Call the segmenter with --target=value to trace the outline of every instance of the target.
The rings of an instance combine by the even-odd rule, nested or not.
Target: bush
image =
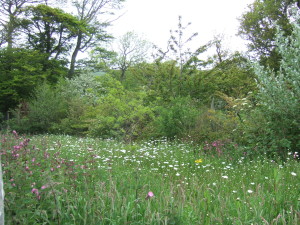
[[[84,120],[84,116],[89,108],[94,106],[97,102],[100,97],[105,91],[101,82],[97,79],[104,74],[101,73],[83,72],[80,75],[70,79],[61,80],[57,86],[56,91],[61,94],[66,101],[67,105],[67,116],[61,119],[60,123],[56,124],[52,127],[52,131],[56,133],[62,133],[75,135],[79,135],[86,134],[88,126]]]
[[[184,137],[189,135],[191,130],[195,127],[196,118],[199,113],[193,100],[189,97],[179,97],[175,98],[172,98],[169,103],[165,103],[157,107],[156,110],[157,116],[153,122],[152,127],[153,125],[153,137],[166,137],[171,139],[176,137],[179,138]]]
[[[67,109],[66,100],[56,91],[48,84],[44,83],[36,88],[34,93],[34,97],[29,101],[28,106],[29,111],[25,113],[21,111],[22,107],[20,107],[14,111],[14,118],[8,122],[11,128],[17,130],[21,132],[46,132],[50,131],[54,123],[59,123],[61,119],[67,117]]]
[[[97,74],[94,74],[85,72],[72,79],[61,79],[55,87],[45,83],[39,86],[35,89],[33,97],[29,101],[28,103],[24,102],[16,108],[13,114],[13,118],[8,122],[11,128],[24,133],[38,133],[45,132],[71,134],[84,134],[87,130],[87,125],[82,120],[83,116],[86,112],[87,109],[96,103],[103,90],[101,83],[96,81]],[[26,111],[23,110],[24,106],[26,106]]]
[[[100,96],[95,107],[90,107],[85,116],[85,121],[88,125],[88,129],[87,133],[90,135],[105,138],[122,138],[126,140],[133,140],[141,136],[145,127],[153,118],[153,113],[150,107],[149,107],[143,102],[146,96],[146,92],[134,92],[126,91],[119,81],[116,80],[110,76],[106,76],[99,78],[106,88],[106,90],[102,96]]]
[[[201,112],[197,118],[196,123],[193,130],[190,135],[192,139],[199,143],[203,143],[205,141],[211,142],[219,139],[223,140],[230,139],[235,139],[235,133],[239,131],[237,129],[240,123],[240,122],[236,115],[230,113],[226,113],[219,110],[215,110],[206,108],[202,108]]]
[[[258,99],[259,105],[258,112],[255,112],[261,120],[255,119],[254,129],[250,132],[249,141],[256,142],[256,147],[261,148],[270,155],[279,155],[285,158],[289,151],[298,151],[300,146],[300,100],[300,66],[299,68],[300,61],[300,27],[295,24],[293,33],[289,38],[285,38],[280,31],[277,35],[277,40],[278,50],[282,56],[281,66],[279,72],[276,73],[257,65],[255,67],[256,73],[258,77],[259,91]]]

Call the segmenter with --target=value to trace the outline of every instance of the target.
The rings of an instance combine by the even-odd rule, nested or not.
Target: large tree
[[[275,37],[276,35],[276,25],[279,25],[284,32],[287,37],[291,34],[292,28],[291,23],[293,14],[291,9],[294,8],[300,7],[299,0],[255,0],[249,7],[248,11],[243,14],[240,19],[241,25],[240,23],[239,33],[243,38],[249,41],[249,50],[255,54],[255,57],[259,58],[262,65],[267,66],[273,69],[278,70],[281,57],[278,51],[276,51]]]
[[[66,55],[72,43],[72,39],[76,37],[77,31],[84,28],[84,24],[75,17],[58,9],[50,7],[46,5],[39,5],[35,6],[29,6],[21,10],[26,13],[18,18],[18,29],[23,32],[21,37],[27,41],[22,44],[27,48],[14,48],[10,47],[1,49],[0,54],[0,111],[4,113],[11,109],[15,108],[21,101],[26,101],[32,96],[34,88],[42,82],[47,81],[51,83],[55,83],[59,77],[66,76]]]
[[[1,36],[0,45],[7,43],[6,44],[9,49],[13,47],[14,41],[18,35],[17,36],[17,32],[19,28],[20,23],[21,15],[25,6],[35,3],[41,2],[41,0],[0,0],[0,16]]]
[[[22,25],[22,30],[26,35],[27,42],[27,46],[32,49],[48,54],[49,58],[60,59],[67,55],[70,50],[72,46],[72,41],[79,35],[79,31],[83,34],[86,30],[86,24],[70,14],[67,13],[60,9],[51,7],[46,5],[39,5],[27,7],[25,12],[26,16],[26,19],[22,20],[21,27]]]
[[[151,46],[148,42],[144,40],[135,33],[133,32],[128,32],[122,36],[119,40],[118,45],[118,49],[117,51],[118,55],[116,59],[116,64],[121,73],[120,79],[123,80],[125,79],[126,72],[128,68],[141,62],[146,61],[147,56],[149,52],[148,52]]]
[[[87,24],[88,29],[84,32],[78,29],[78,34],[76,38],[76,42],[72,52],[69,72],[68,76],[70,77],[74,76],[76,60],[79,52],[83,52],[92,47],[98,46],[100,42],[105,41],[111,38],[106,32],[105,28],[111,23],[99,17],[104,14],[112,13],[112,10],[119,7],[124,0],[77,0],[73,2],[76,8],[76,15],[79,20]]]
[[[45,81],[52,83],[56,83],[57,79],[67,73],[65,66],[60,61],[52,59],[48,60],[48,55],[38,51],[12,48],[13,49],[4,49],[0,50],[0,113],[6,113],[10,109],[14,109],[21,101],[27,101],[31,97],[36,86]],[[47,67],[43,66],[47,64]]]

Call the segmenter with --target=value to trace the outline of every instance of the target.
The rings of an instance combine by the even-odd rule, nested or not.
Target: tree
[[[12,48],[14,43],[14,39],[18,36],[16,32],[19,28],[20,23],[19,25],[20,16],[23,12],[24,7],[27,5],[40,2],[39,0],[0,0],[0,13],[1,15],[0,20],[0,24],[2,27],[1,34],[2,36],[0,45],[1,44],[7,43],[7,48],[11,49]]]
[[[147,55],[150,48],[151,47],[149,43],[141,38],[136,34],[133,32],[128,32],[122,36],[119,41],[118,46],[118,52],[117,50],[118,55],[116,60],[116,64],[121,71],[121,75],[120,78],[122,81],[125,80],[126,72],[128,68],[144,61],[146,61]]]
[[[188,23],[185,27],[182,23],[182,18],[183,17],[179,16],[178,21],[178,29],[174,31],[175,35],[171,29],[170,44],[170,48],[175,56],[175,60],[179,63],[180,70],[180,74],[181,76],[184,71],[185,67],[187,63],[191,60],[192,56],[197,56],[198,52],[193,54],[189,48],[185,49],[185,45],[189,42],[193,40],[194,37],[198,36],[198,33],[194,33],[190,36],[188,38],[184,39],[184,32],[191,23]]]
[[[212,94],[213,100],[216,92],[225,94],[225,95],[236,98],[243,98],[247,96],[249,92],[253,92],[256,89],[255,76],[253,69],[249,64],[249,60],[242,54],[238,52],[230,53],[230,51],[224,48],[223,45],[224,35],[218,35],[214,37],[211,43],[215,48],[216,52],[209,60],[212,67],[211,69],[204,72],[207,77],[209,82],[214,85],[209,87]]]
[[[46,5],[38,5],[36,6],[29,6],[23,9],[26,17],[18,20],[19,27],[24,32],[23,36],[27,38],[25,45],[28,49],[14,48],[9,48],[1,50],[0,55],[1,72],[0,83],[1,88],[0,95],[0,111],[4,113],[11,109],[15,108],[21,101],[27,101],[33,94],[32,90],[43,81],[47,81],[53,83],[57,82],[58,78],[66,75],[66,60],[65,55],[67,54],[71,44],[72,38],[74,38],[78,29],[84,29],[84,25],[73,16],[64,12],[60,9],[52,8]]]
[[[256,90],[256,86],[255,79],[256,77],[253,70],[249,64],[248,60],[244,56],[237,52],[231,55],[224,59],[208,72],[211,78],[210,82],[214,83],[216,87],[215,92],[221,92],[226,95],[231,97],[238,98],[243,98],[247,96],[249,92],[253,92]]]
[[[92,47],[98,46],[100,42],[110,40],[111,36],[106,33],[104,29],[111,23],[107,22],[99,22],[100,20],[99,16],[108,13],[107,10],[109,9],[111,10],[120,6],[120,4],[125,0],[77,0],[74,2],[77,12],[77,18],[81,21],[87,24],[87,32],[83,32],[82,30],[78,30],[78,34],[76,38],[76,43],[72,53],[69,72],[67,77],[71,77],[74,75],[77,56],[80,51],[84,51]]]
[[[32,96],[34,88],[43,81],[47,81],[53,83],[66,72],[64,65],[59,61],[53,59],[49,60],[47,55],[43,54],[38,51],[22,49],[16,49],[4,49],[0,51],[0,112],[5,113],[10,109],[14,109],[21,101],[26,101]],[[47,63],[47,69],[43,66]]]
[[[88,68],[93,69],[97,71],[108,71],[115,66],[115,60],[117,56],[117,53],[113,51],[101,46],[98,46],[92,50],[91,53],[91,58],[90,63],[89,61],[85,67],[86,68]]]
[[[62,10],[57,8],[53,8],[46,5],[39,5],[27,7],[25,12],[26,16],[26,19],[22,20],[22,29],[26,35],[27,41],[27,46],[32,49],[37,50],[42,53],[47,54],[49,58],[60,59],[67,55],[70,50],[72,46],[72,40],[76,38],[79,32],[85,32],[86,28],[86,24],[79,20],[75,17],[70,14],[66,13]]]
[[[158,65],[161,65],[160,61],[167,60],[170,62],[175,62],[175,65],[168,67],[171,69],[170,74],[174,75],[177,73],[174,73],[175,66],[179,66],[179,74],[177,78],[177,87],[172,88],[174,91],[176,88],[176,95],[187,95],[190,91],[189,87],[191,83],[191,76],[198,74],[200,68],[207,64],[204,61],[199,59],[199,55],[203,53],[207,50],[211,43],[208,43],[199,47],[195,50],[191,50],[189,47],[190,42],[199,34],[195,33],[186,36],[186,29],[190,26],[191,22],[184,26],[182,23],[182,18],[183,17],[179,16],[178,21],[178,26],[175,31],[171,30],[170,33],[171,33],[170,38],[168,42],[167,50],[158,49],[158,53],[154,56]]]
[[[276,34],[276,24],[280,26],[283,31],[284,31],[286,36],[290,36],[292,29],[291,23],[292,15],[289,10],[297,3],[297,7],[299,8],[299,1],[295,0],[255,0],[253,4],[249,5],[249,10],[242,15],[240,22],[239,35],[250,42],[248,46],[251,52],[255,53],[255,57],[259,58],[262,65],[267,66],[278,71],[281,58],[280,54],[276,50],[275,38]]]
[[[215,53],[211,58],[212,63],[215,65],[217,65],[221,63],[228,58],[229,54],[229,52],[228,50],[223,48],[223,45],[224,35],[220,34],[215,36],[211,43],[211,45],[215,47],[216,52]]]
[[[211,43],[201,46],[195,50],[191,50],[188,46],[191,41],[199,34],[197,33],[193,33],[190,35],[186,36],[185,30],[192,24],[188,23],[187,25],[183,25],[181,16],[178,16],[178,22],[177,29],[173,31],[172,29],[170,32],[170,38],[168,42],[167,50],[163,51],[162,49],[158,49],[157,55],[155,56],[157,61],[166,60],[173,60],[177,62],[180,69],[180,74],[181,76],[188,70],[192,68],[193,69],[201,67],[204,63],[203,61],[199,60],[198,56],[207,50]]]

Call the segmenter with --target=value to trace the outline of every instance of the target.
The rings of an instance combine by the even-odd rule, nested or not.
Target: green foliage
[[[248,60],[237,52],[236,53],[227,58],[228,59],[223,60],[208,72],[209,80],[208,82],[214,84],[215,88],[214,92],[220,92],[228,96],[236,98],[243,98],[247,96],[249,92],[254,92],[256,89],[256,84],[255,80],[256,76],[253,70],[249,64]]]
[[[88,133],[93,136],[97,136],[107,138],[111,137],[120,138],[124,138],[128,140],[135,139],[140,136],[147,123],[152,120],[153,116],[152,110],[144,104],[144,99],[146,96],[144,92],[134,92],[126,91],[120,82],[108,75],[99,77],[99,81],[106,87],[104,94],[100,96],[95,107],[90,107],[87,113]]]
[[[40,132],[50,132],[52,127],[55,123],[59,123],[62,118],[66,117],[67,114],[66,99],[47,84],[45,83],[36,88],[34,93],[34,97],[29,101],[28,106],[28,112],[25,113],[28,115],[21,116],[17,116],[9,122],[11,128],[16,129],[20,131]],[[20,115],[23,113],[17,110],[15,113]]]
[[[50,90],[54,98],[48,97],[49,103],[53,101],[52,105],[59,107],[63,107],[64,113],[59,116],[58,120],[51,120],[48,131],[59,133],[72,134],[81,134],[87,131],[85,123],[83,122],[85,113],[86,113],[89,107],[93,107],[97,102],[100,96],[105,92],[105,88],[103,88],[101,82],[96,79],[100,77],[98,76],[103,76],[103,72],[99,74],[90,72],[83,72],[78,76],[71,79],[61,79],[54,89]],[[30,106],[29,117],[30,118],[34,112]],[[58,105],[56,101],[61,102]],[[37,102],[36,105],[40,105]]]
[[[15,111],[15,118],[10,121],[9,123],[12,129],[14,129],[25,132],[49,132],[71,134],[81,134],[87,131],[86,125],[83,121],[83,118],[88,108],[94,106],[97,102],[100,96],[104,94],[105,90],[97,79],[98,77],[103,75],[103,73],[98,74],[94,73],[85,72],[71,79],[61,79],[54,87],[44,83],[42,86],[37,87],[27,107],[26,112],[25,113],[22,104],[21,107]]]
[[[128,88],[134,90],[148,90],[148,98],[154,101],[158,98],[163,99],[167,101],[171,98],[179,95],[179,79],[180,71],[178,66],[176,66],[176,61],[169,61],[163,62],[157,61],[154,63],[142,63],[135,66],[129,69],[128,74],[127,80],[125,82],[121,82]]]
[[[290,8],[295,4],[296,0],[256,0],[249,6],[249,10],[243,14],[240,20],[241,22],[239,34],[247,40],[250,41],[249,46],[250,51],[255,52],[260,59],[262,65],[267,66],[273,69],[278,70],[280,66],[281,55],[276,50],[276,46],[275,42],[276,36],[276,24],[280,25],[282,30],[285,32],[285,36],[289,36],[292,32]]]
[[[90,68],[91,68],[97,71],[107,71],[114,66],[114,60],[117,56],[117,53],[106,49],[100,46],[97,46],[96,48],[91,51],[91,60],[84,62],[83,69]]]
[[[86,26],[83,22],[78,20],[76,17],[57,8],[53,8],[47,5],[39,4],[41,5],[27,7],[25,13],[27,18],[22,21],[22,28],[27,37],[28,46],[33,49],[38,50],[39,52],[48,54],[50,58],[51,57],[57,59],[68,53],[72,45],[71,42],[76,36],[79,30],[82,32],[85,32]]]
[[[237,115],[228,112],[224,112],[217,110],[210,109],[203,107],[200,111],[195,121],[194,127],[190,133],[190,138],[194,141],[200,144],[205,141],[224,140],[231,139],[231,140],[235,139],[236,134],[235,134],[240,122]]]
[[[102,85],[97,79],[98,77],[103,75],[103,73],[82,72],[80,75],[75,77],[71,79],[61,79],[60,81],[52,91],[59,97],[57,98],[63,99],[62,103],[66,109],[66,114],[62,115],[58,123],[53,121],[51,125],[51,131],[56,133],[75,134],[82,134],[87,131],[86,124],[82,121],[84,120],[84,116],[88,108],[96,104],[99,98],[105,90]]]
[[[247,96],[249,92],[255,92],[256,90],[255,75],[252,68],[249,67],[248,62],[245,58],[238,54],[234,54],[216,65],[212,69],[199,71],[194,72],[188,76],[183,80],[181,85],[183,89],[182,93],[190,96],[195,99],[197,99],[200,104],[207,106],[213,104],[217,105],[217,101],[214,102],[218,94],[216,93],[222,93],[235,98],[242,98]],[[217,109],[224,109],[224,107],[217,107]]]
[[[198,111],[194,103],[191,98],[187,97],[178,97],[176,98],[171,98],[170,102],[166,104],[161,105],[156,108],[156,112],[157,116],[153,122],[154,131],[153,136],[164,137],[171,138],[172,139],[176,137],[179,138],[188,136],[190,132],[195,126],[196,116],[198,115]]]
[[[251,137],[258,141],[258,145],[266,151],[284,156],[290,151],[298,151],[300,144],[300,114],[299,116],[300,106],[299,102],[300,96],[300,80],[299,76],[300,72],[299,68],[300,42],[300,29],[298,25],[294,25],[294,29],[292,35],[288,38],[285,37],[282,32],[278,32],[277,39],[278,50],[282,56],[280,71],[276,73],[257,65],[255,68],[259,84],[259,92],[258,101],[260,105],[258,109],[263,119],[264,123],[261,123],[256,126],[262,136],[258,137]]]
[[[60,61],[54,60],[48,60],[47,55],[34,51],[22,49],[12,49],[8,50],[0,50],[0,74],[1,72],[0,81],[0,111],[4,113],[5,112],[16,107],[22,100],[28,100],[36,86],[43,82],[47,80],[52,83],[55,83],[59,77],[64,76],[66,71]]]
[[[180,72],[179,68],[176,65],[176,61],[169,61],[162,63],[158,62],[154,64],[154,73],[152,74],[153,78],[150,81],[150,89],[155,91],[157,97],[160,97],[166,100],[167,100],[178,95],[178,90],[179,84],[178,86]]]

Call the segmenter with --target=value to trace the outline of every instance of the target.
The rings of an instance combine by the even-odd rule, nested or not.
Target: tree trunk
[[[11,50],[13,46],[13,41],[14,25],[14,16],[12,15],[10,15],[9,21],[7,25],[7,35],[6,33],[7,49],[10,50]]]
[[[125,77],[126,69],[121,69],[121,73],[120,80],[123,81],[125,80]]]
[[[74,76],[75,70],[76,59],[81,46],[82,40],[82,33],[83,32],[79,31],[77,39],[77,42],[71,58],[70,66],[68,74],[68,78],[72,78]]]

